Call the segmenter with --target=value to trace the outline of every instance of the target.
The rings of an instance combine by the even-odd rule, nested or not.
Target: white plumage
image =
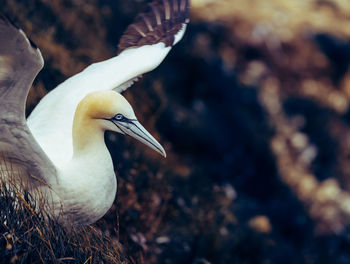
[[[166,0],[152,3],[150,11],[139,15],[122,37],[119,46],[120,54],[108,60],[90,65],[86,69],[65,81],[44,97],[33,111],[26,122],[24,116],[24,107],[28,91],[34,78],[43,65],[41,53],[25,35],[0,14],[0,149],[6,161],[28,173],[28,190],[38,190],[47,195],[45,199],[49,202],[52,214],[57,216],[62,204],[65,215],[75,224],[80,225],[92,223],[104,215],[113,202],[117,185],[111,157],[104,143],[104,131],[108,130],[130,135],[165,156],[165,152],[161,145],[147,132],[137,120],[132,107],[120,93],[129,87],[141,75],[156,68],[163,60],[171,49],[183,36],[188,20],[189,3],[185,0]],[[7,172],[7,178],[14,176]]]
[[[59,167],[68,162],[72,155],[72,129],[74,113],[79,102],[89,93],[97,91],[109,90],[113,89],[118,92],[125,91],[123,84],[136,77],[152,70],[159,65],[170,51],[171,47],[165,47],[164,43],[158,43],[158,44],[129,49],[124,51],[119,55],[108,60],[90,65],[86,69],[70,78],[61,84],[44,97],[36,107],[28,118],[27,123],[32,133],[40,145],[55,165]]]

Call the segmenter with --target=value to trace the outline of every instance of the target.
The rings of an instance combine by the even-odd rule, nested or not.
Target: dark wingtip
[[[7,21],[8,20],[6,16],[1,12],[0,13],[0,20],[5,21]]]
[[[176,34],[182,30],[184,24],[188,23],[189,19],[190,0],[156,0],[148,5],[148,11],[137,16],[135,20],[127,29],[121,38],[118,47],[118,54],[119,54],[126,49],[133,47],[137,47],[156,44],[162,42],[167,46],[173,46],[174,44]]]
[[[1,21],[7,23],[5,24],[12,25],[14,27],[18,30],[20,30],[20,28],[13,22],[14,21],[10,19],[10,17],[0,12],[0,23]],[[28,39],[30,43],[32,48],[37,49],[38,49],[38,46],[27,36],[26,36]]]
[[[3,13],[0,12],[0,22],[8,24],[9,22],[10,24],[8,17],[7,19],[7,15],[6,17]]]
[[[32,47],[32,48],[37,49],[38,49],[38,46],[28,37],[27,37]]]
[[[10,17],[1,12],[0,13],[0,21],[2,21],[13,26],[14,27],[19,30],[20,28],[14,23],[12,19],[10,19]]]

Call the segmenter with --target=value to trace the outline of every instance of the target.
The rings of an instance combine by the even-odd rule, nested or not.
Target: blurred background
[[[147,74],[124,94],[131,103],[140,121],[165,147],[168,157],[164,159],[134,140],[120,135],[107,134],[106,139],[114,160],[118,179],[118,192],[115,204],[107,215],[95,225],[107,235],[120,242],[132,263],[350,263],[350,100],[350,3],[346,0],[221,0],[191,0],[191,21],[184,38],[157,69]],[[144,11],[148,1],[138,0],[0,0],[0,10],[10,16],[40,48],[46,63],[35,82],[28,99],[28,114],[45,94],[67,78],[80,71],[90,64],[116,55],[119,37],[139,12]]]

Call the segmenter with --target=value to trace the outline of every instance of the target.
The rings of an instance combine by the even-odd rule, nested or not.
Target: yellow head
[[[131,136],[137,139],[161,154],[166,157],[164,149],[154,138],[138,121],[131,106],[125,98],[120,94],[111,90],[107,90],[90,93],[80,102],[76,110],[73,125],[73,143],[75,148],[82,148],[97,137],[101,138],[101,131],[109,130]],[[102,134],[102,141],[103,139],[103,132]]]
[[[76,111],[77,112],[85,113],[89,118],[94,119],[106,119],[114,117],[117,113],[121,113],[127,118],[136,119],[134,112],[131,106],[125,98],[120,94],[111,90],[104,91],[99,91],[88,94],[79,104]]]

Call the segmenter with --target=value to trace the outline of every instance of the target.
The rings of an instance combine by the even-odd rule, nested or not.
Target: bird
[[[0,13],[0,149],[1,157],[0,164],[1,174],[8,180],[23,182],[26,189],[43,197],[49,208],[50,215],[62,221],[78,226],[83,226],[96,222],[109,210],[115,198],[117,185],[112,159],[104,141],[104,132],[108,130],[133,137],[142,142],[165,157],[165,150],[157,141],[138,121],[131,105],[121,94],[135,82],[143,74],[159,66],[174,45],[182,39],[189,20],[189,0],[157,0],[150,3],[147,11],[136,16],[134,22],[126,29],[119,42],[117,55],[105,61],[95,63],[65,81],[46,95],[37,105],[26,120],[25,113],[25,104],[28,92],[36,76],[43,66],[44,62],[39,48],[17,27],[5,16]]]

